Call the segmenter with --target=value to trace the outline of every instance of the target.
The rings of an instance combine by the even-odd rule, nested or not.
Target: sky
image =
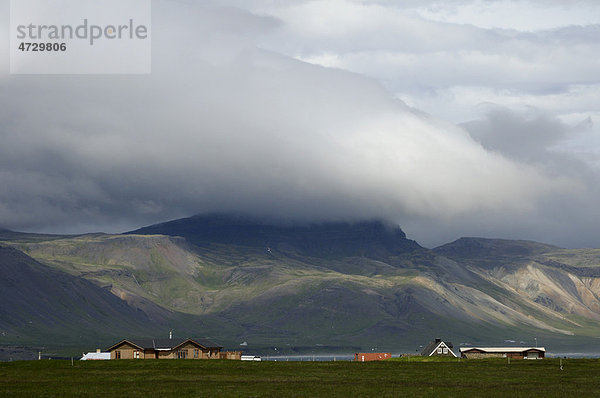
[[[594,0],[352,1],[231,0],[217,1],[156,0],[152,2],[152,73],[148,75],[13,75],[9,74],[8,0],[0,0],[0,89],[0,227],[23,231],[77,233],[97,231],[116,232],[204,212],[237,212],[288,222],[348,221],[379,218],[399,224],[409,237],[430,248],[466,236],[536,240],[564,247],[600,247],[600,3]]]

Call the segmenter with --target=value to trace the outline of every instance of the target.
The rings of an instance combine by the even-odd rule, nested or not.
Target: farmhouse
[[[438,338],[437,338],[431,342],[425,347],[421,353],[422,356],[450,356],[457,357],[452,350],[453,346],[451,342],[445,342]]]
[[[194,339],[188,338],[186,339],[130,339],[122,340],[106,349],[110,352],[110,359],[240,359],[241,352],[220,352],[223,347],[211,341],[204,339]]]
[[[460,347],[461,358],[502,358],[525,359],[543,359],[545,356],[545,347]]]
[[[392,357],[391,353],[355,353],[354,357],[354,361],[364,362],[369,361],[375,361],[389,359]]]

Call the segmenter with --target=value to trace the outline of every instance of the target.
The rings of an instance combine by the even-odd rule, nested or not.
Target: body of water
[[[346,354],[332,355],[296,355],[284,356],[286,355],[278,356],[261,356],[262,361],[349,361],[353,360],[354,356]]]

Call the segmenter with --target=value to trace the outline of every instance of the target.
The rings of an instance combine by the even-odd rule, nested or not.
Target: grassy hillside
[[[108,337],[116,338],[119,334],[139,333],[145,330],[156,330],[156,325],[146,314],[131,307],[124,301],[87,280],[58,271],[38,262],[15,249],[0,246],[0,345],[28,345],[32,344],[74,346],[78,344],[91,344]]]

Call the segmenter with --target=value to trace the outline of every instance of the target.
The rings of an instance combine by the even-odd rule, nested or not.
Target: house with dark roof
[[[220,352],[223,347],[209,340],[188,338],[184,339],[168,338],[170,339],[124,339],[106,349],[110,354],[110,359],[218,359],[222,358],[233,359],[240,359],[230,357]]]
[[[460,349],[461,357],[473,359],[482,358],[501,358],[524,359],[544,359],[546,351],[544,347],[461,347]]]
[[[425,347],[421,353],[422,356],[449,356],[458,357],[452,350],[453,346],[451,342],[445,342],[437,337],[436,339],[431,342]]]

